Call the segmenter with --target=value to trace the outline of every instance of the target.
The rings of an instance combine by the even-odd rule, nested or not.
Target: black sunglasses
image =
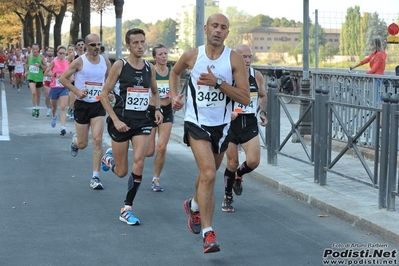
[[[88,45],[92,47],[101,46],[101,42],[91,42],[93,43],[88,43]]]

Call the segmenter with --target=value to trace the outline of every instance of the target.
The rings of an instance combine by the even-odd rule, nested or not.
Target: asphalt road
[[[70,157],[69,146],[74,129],[72,121],[67,122],[68,135],[59,137],[59,125],[54,129],[50,127],[50,118],[46,117],[44,107],[39,118],[33,118],[30,113],[30,94],[26,86],[18,93],[7,84],[5,85],[10,141],[0,141],[0,266],[63,265],[206,265],[323,265],[323,253],[330,248],[335,252],[349,250],[357,251],[374,249],[368,245],[379,244],[384,251],[397,251],[399,246],[332,216],[326,216],[319,210],[266,185],[260,177],[247,176],[243,184],[244,188],[242,196],[234,198],[235,213],[222,213],[221,206],[223,195],[223,164],[219,171],[215,189],[216,203],[213,225],[221,247],[221,252],[210,254],[202,254],[202,238],[189,232],[187,228],[187,217],[183,208],[183,201],[192,196],[197,170],[190,149],[173,140],[169,142],[166,164],[160,181],[166,191],[156,194],[150,188],[152,173],[153,158],[147,158],[142,183],[135,201],[134,213],[141,221],[141,226],[129,226],[119,221],[118,216],[124,200],[127,187],[127,178],[121,179],[110,172],[100,174],[105,189],[101,191],[90,190],[89,185],[91,174],[91,143],[86,150],[81,150],[76,158]],[[104,148],[109,140],[106,132]],[[346,249],[341,245],[350,244]],[[3,107],[5,102],[3,97],[1,101]]]

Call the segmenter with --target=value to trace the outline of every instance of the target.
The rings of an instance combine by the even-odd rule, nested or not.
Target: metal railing
[[[399,187],[397,174],[398,160],[397,156],[398,146],[399,96],[397,92],[399,85],[399,77],[319,71],[315,71],[311,74],[313,87],[311,97],[297,96],[293,95],[289,96],[302,103],[306,103],[307,108],[300,114],[298,120],[294,120],[289,112],[282,98],[287,96],[279,92],[276,84],[270,83],[268,87],[268,113],[269,123],[266,128],[266,133],[267,163],[277,166],[277,156],[282,155],[314,166],[314,182],[324,186],[327,182],[327,174],[332,173],[361,183],[379,189],[379,207],[394,210],[395,206],[395,197],[399,195]],[[335,170],[336,164],[349,153],[360,162],[364,169],[366,174],[352,175],[350,171]],[[289,152],[282,152],[283,147],[294,137],[307,156],[296,156]],[[291,126],[290,132],[285,136],[280,136],[280,124],[281,110],[286,114]],[[310,140],[301,135],[300,126],[305,115],[310,115]],[[365,148],[372,154],[373,161],[367,160],[364,153]]]

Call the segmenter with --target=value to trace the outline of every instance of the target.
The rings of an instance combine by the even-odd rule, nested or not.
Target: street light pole
[[[103,12],[102,1],[101,3],[100,18],[100,42],[102,42],[103,33],[102,22],[102,18]]]
[[[123,10],[124,0],[114,0],[115,9],[116,21],[116,53],[115,60],[121,59],[122,55],[122,16]]]

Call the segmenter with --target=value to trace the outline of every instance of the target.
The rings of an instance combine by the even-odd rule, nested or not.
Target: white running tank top
[[[75,73],[75,81],[74,83],[76,88],[80,90],[88,89],[88,94],[85,98],[77,100],[82,100],[89,103],[98,102],[100,93],[105,82],[105,77],[107,70],[107,66],[105,60],[102,56],[99,56],[100,60],[99,64],[93,64],[86,58],[86,54],[80,56],[83,62],[83,66],[81,70]],[[75,97],[77,99],[76,94]]]
[[[190,75],[189,88],[188,86],[187,96],[185,116],[184,120],[191,122],[199,126],[203,125],[208,126],[217,126],[230,123],[231,119],[232,105],[232,100],[219,89],[213,88],[215,87],[198,84],[198,80],[201,73],[208,73],[207,66],[209,66],[213,74],[227,83],[231,85],[233,84],[233,77],[230,59],[231,49],[225,46],[223,51],[219,58],[215,60],[212,60],[207,57],[204,45],[198,47],[198,53],[196,61]]]

